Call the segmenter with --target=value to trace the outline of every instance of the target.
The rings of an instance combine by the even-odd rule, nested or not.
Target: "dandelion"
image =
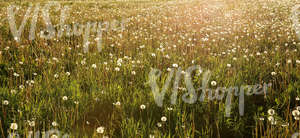
[[[264,121],[264,117],[260,117],[259,119],[260,121]]]
[[[18,127],[17,123],[11,123],[10,128],[10,129],[15,130],[19,129],[18,128]]]
[[[211,85],[214,86],[218,85],[217,84],[217,82],[215,81],[211,81]]]
[[[262,54],[259,52],[257,52],[256,55],[259,56]]]
[[[122,104],[118,101],[115,103],[113,103],[114,105],[119,106]]]
[[[8,105],[9,103],[9,101],[7,100],[3,100],[2,103],[4,105]]]
[[[19,77],[19,74],[17,73],[13,73],[13,76],[18,77]]]
[[[52,134],[50,138],[58,138],[58,136],[54,134],[53,135]]]
[[[167,119],[164,115],[162,118],[161,116],[161,121],[164,122],[168,121],[167,120]]]
[[[294,110],[293,109],[292,114],[294,117],[299,117],[300,115],[300,111],[298,110]]]
[[[160,122],[158,123],[157,124],[158,127],[162,127],[162,125]]]
[[[54,121],[52,123],[53,128],[54,127],[58,126],[58,123]]]
[[[117,67],[116,66],[115,71],[120,71],[120,69],[121,68]]]
[[[175,68],[179,67],[178,66],[178,64],[173,64],[172,66]]]
[[[62,98],[64,101],[68,100],[68,97],[67,96],[63,96]]]
[[[69,76],[70,76],[70,72],[66,72],[66,75]]]
[[[274,122],[274,117],[273,116],[269,116],[268,119],[268,121],[272,122],[273,120]]]
[[[186,72],[185,71],[181,71],[181,74],[185,74]]]
[[[203,70],[201,69],[199,69],[198,72],[199,75],[202,74]]]
[[[84,61],[83,59],[81,62],[81,65],[85,65],[86,63],[85,59]]]
[[[16,94],[16,90],[13,89],[9,92],[12,94]]]
[[[34,127],[35,125],[35,121],[28,121],[28,123],[30,127]]]
[[[269,115],[271,116],[275,114],[275,110],[273,109],[269,109],[268,112]]]
[[[166,55],[165,58],[170,59],[170,56],[168,55]]]
[[[143,110],[147,107],[143,104],[141,106],[140,104],[140,109]]]
[[[285,127],[289,126],[289,123],[284,123],[280,126]]]
[[[168,107],[167,109],[168,111],[172,111],[174,109],[172,107]]]
[[[20,85],[19,87],[21,90],[25,88],[24,85]]]
[[[274,76],[278,73],[275,72],[271,72],[271,75]]]
[[[58,59],[55,57],[52,58],[52,59],[57,62],[58,62]]]
[[[136,72],[134,71],[131,72],[132,75],[136,75]]]
[[[104,133],[105,128],[101,126],[97,128],[96,131],[97,133],[102,134]]]

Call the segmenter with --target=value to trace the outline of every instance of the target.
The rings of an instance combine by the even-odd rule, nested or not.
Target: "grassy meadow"
[[[88,51],[84,51],[84,28],[81,35],[72,35],[73,29],[65,30],[61,36],[57,35],[62,10],[53,5],[49,10],[49,16],[56,32],[52,39],[46,39],[39,36],[47,26],[41,12],[48,1],[40,0],[36,1],[0,0],[0,138],[8,137],[35,138],[44,136],[48,138],[66,137],[75,138],[249,138],[288,138],[300,131],[300,44],[291,16],[293,7],[299,3],[297,0],[208,0],[174,1],[147,0],[141,1],[74,1],[56,1],[61,7],[65,6],[69,7],[65,22],[68,25],[81,24],[85,26],[88,22],[108,22],[108,28],[102,32],[101,38],[97,37],[97,32],[92,27],[88,40],[89,44]],[[205,72],[211,71],[207,86],[211,89],[234,87],[240,88],[247,85],[260,85],[269,84],[267,90],[263,89],[264,93],[259,95],[249,94],[244,94],[244,115],[240,113],[240,97],[232,93],[230,116],[226,116],[226,105],[228,92],[224,98],[209,99],[207,95],[202,101],[198,100],[202,91],[196,91],[197,102],[187,103],[181,97],[190,91],[184,78],[188,68],[196,65],[201,66],[201,70],[196,70],[190,73],[192,85],[196,89],[200,87],[204,80]],[[166,92],[161,108],[155,101],[153,90],[150,84],[151,78],[148,74],[154,69],[158,69],[162,72],[156,82],[161,91],[167,82],[173,69],[175,74],[177,70],[183,70],[176,73],[182,75],[178,83],[174,83],[175,75],[170,80],[170,86],[165,88]],[[11,17],[7,9],[10,5],[15,5],[15,18],[17,29],[21,25],[27,10],[32,5],[28,19],[23,31],[19,38],[14,37],[10,21]],[[35,39],[29,39],[33,18],[36,18]],[[174,89],[178,91],[177,100],[173,105],[170,101]],[[41,7],[37,16],[33,16],[35,7],[38,3]],[[96,40],[101,39],[101,52],[97,47]],[[113,21],[125,21],[123,24],[112,25]],[[46,133],[55,129],[57,133]]]

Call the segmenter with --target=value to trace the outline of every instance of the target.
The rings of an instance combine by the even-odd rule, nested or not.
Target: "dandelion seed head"
[[[51,123],[53,127],[59,126],[58,125],[58,123],[54,121]]]
[[[15,130],[19,129],[18,128],[18,124],[16,123],[11,123],[10,125],[10,129]]]
[[[268,112],[269,115],[271,116],[275,114],[275,110],[273,109],[269,109]]]
[[[300,111],[298,110],[294,110],[293,109],[292,114],[294,117],[299,117],[300,115]]]
[[[9,101],[7,100],[3,100],[2,103],[4,105],[8,105],[9,103]]]
[[[96,131],[97,133],[102,134],[104,133],[105,128],[101,126],[97,128]]]
[[[167,119],[164,115],[162,118],[161,116],[161,121],[164,122],[168,121],[167,120]]]
[[[140,109],[143,110],[147,107],[143,104],[141,106],[140,104]]]
[[[211,85],[214,86],[218,85],[217,84],[217,82],[215,81],[211,81]]]
[[[67,96],[63,96],[62,98],[64,101],[68,100],[68,97]]]

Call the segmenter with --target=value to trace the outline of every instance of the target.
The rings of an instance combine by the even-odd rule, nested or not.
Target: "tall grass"
[[[46,27],[40,15],[37,24],[36,39],[31,41],[28,39],[30,27],[30,19],[26,26],[19,43],[14,40],[7,19],[7,7],[11,4],[21,6],[16,16],[17,24],[20,24],[27,9],[31,2],[24,2],[12,1],[0,3],[0,99],[0,136],[4,137],[17,132],[22,137],[29,137],[30,133],[45,132],[52,129],[56,129],[73,137],[206,137],[289,137],[300,130],[299,122],[292,114],[299,104],[300,88],[300,63],[299,45],[290,19],[291,9],[298,2],[284,0],[270,1],[266,0],[256,1],[241,0],[235,1],[224,0],[212,2],[213,1],[198,0],[200,1],[135,1],[119,2],[97,1],[96,3],[68,1],[60,4],[70,6],[70,14],[67,18],[66,24],[79,23],[83,24],[94,21],[108,21],[128,19],[124,31],[117,30],[104,32],[102,37],[103,49],[99,53],[94,40],[97,34],[93,33],[90,38],[91,43],[89,51],[85,54],[82,46],[83,36],[65,36],[48,40],[42,39],[37,35]],[[174,79],[166,94],[163,107],[159,107],[155,102],[148,81],[151,68],[161,69],[162,75],[157,82],[161,88],[165,83],[168,76],[168,68],[174,68],[172,64],[176,64],[184,70],[193,65],[201,65],[203,72],[195,72],[192,76],[195,88],[201,87],[203,74],[207,69],[212,73],[209,84],[209,88],[241,86],[268,83],[272,84],[266,95],[245,96],[245,115],[239,116],[239,97],[233,96],[231,113],[230,117],[225,117],[225,98],[221,100],[210,100],[206,99],[202,102],[198,101],[194,104],[185,103],[181,97],[188,91],[183,80],[179,82],[177,103],[173,106],[170,102]],[[58,24],[60,12],[51,9],[51,17],[53,24]],[[216,86],[210,85],[210,81],[216,81]],[[18,127],[15,131],[12,123],[16,123]],[[274,115],[267,112],[274,108]],[[38,1],[43,6],[46,1]],[[141,105],[145,105],[145,109],[141,109]],[[161,117],[167,117],[166,121]]]

